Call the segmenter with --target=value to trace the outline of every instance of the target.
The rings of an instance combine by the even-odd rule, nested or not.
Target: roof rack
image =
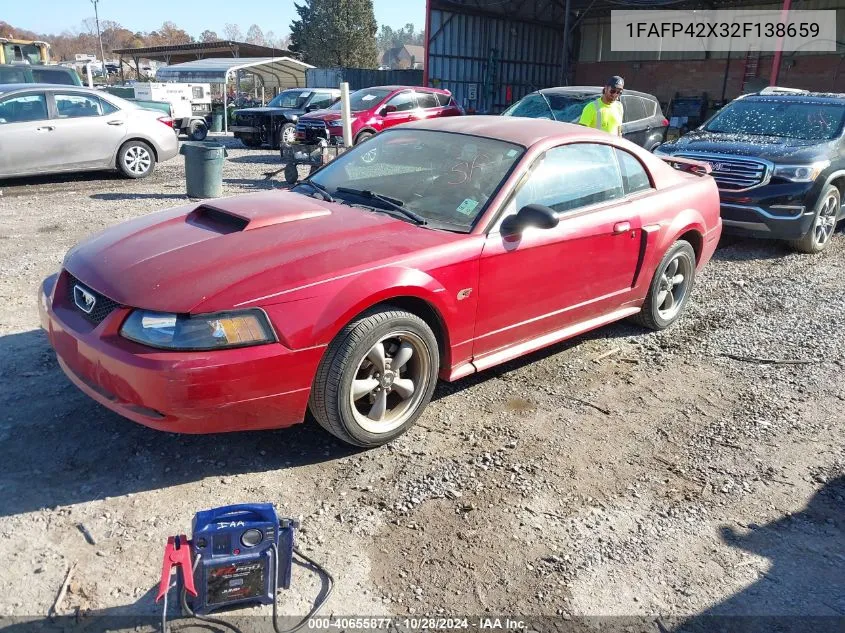
[[[791,88],[775,86],[770,86],[765,88],[758,93],[761,95],[766,95],[782,93],[793,94],[809,94],[809,90]]]

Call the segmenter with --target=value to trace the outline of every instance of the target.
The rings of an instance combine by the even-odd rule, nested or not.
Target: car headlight
[[[327,123],[328,128],[329,127],[342,127],[342,125],[343,125],[341,120],[336,120],[338,121],[331,121]]]
[[[800,165],[777,165],[774,169],[773,176],[794,182],[812,182],[823,170],[829,166],[830,162],[826,160],[808,164]]]
[[[200,315],[181,315],[140,310],[133,311],[123,324],[120,331],[121,336],[138,343],[152,347],[175,350],[192,350],[197,351],[232,348],[273,343],[276,339],[266,317],[261,310],[249,310]]]

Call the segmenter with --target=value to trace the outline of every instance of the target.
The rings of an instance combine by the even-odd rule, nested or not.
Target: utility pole
[[[101,53],[102,70],[105,78],[107,74],[105,66],[105,58],[104,51],[100,29],[98,15],[97,5],[100,0],[91,0],[95,10],[95,19],[98,37]]]

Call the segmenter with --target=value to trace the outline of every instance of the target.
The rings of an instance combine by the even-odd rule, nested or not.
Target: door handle
[[[50,132],[55,130],[55,126],[45,126],[37,128],[36,127],[36,132]]]
[[[630,222],[624,221],[626,222],[618,222],[614,224],[613,229],[613,234],[616,235],[625,233],[630,231],[631,227]]]
[[[112,120],[107,122],[108,125],[117,126],[122,125],[125,123],[123,121],[117,120]]]

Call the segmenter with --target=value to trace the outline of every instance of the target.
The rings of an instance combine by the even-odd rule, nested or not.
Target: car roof
[[[83,86],[59,84],[39,83],[9,83],[7,84],[0,84],[0,92],[4,93],[13,91],[37,89],[41,90],[48,89],[65,89],[92,90]]]
[[[803,93],[767,93],[769,94],[755,93],[741,96],[736,100],[757,102],[776,101],[783,101],[813,103],[832,104],[841,105],[845,104],[845,93],[801,92]]]
[[[528,147],[550,139],[568,140],[576,137],[581,140],[597,140],[607,142],[608,133],[579,125],[543,119],[536,119],[517,117],[506,117],[490,115],[478,115],[474,116],[437,118],[404,124],[399,129],[420,129],[465,134],[495,139]]]
[[[566,86],[564,87],[555,87],[538,90],[537,92],[543,94],[569,94],[600,95],[603,89],[601,86]],[[633,95],[651,99],[657,100],[655,96],[644,92],[626,89],[623,94],[628,95]]]
[[[360,89],[361,90],[387,90],[391,91],[408,90],[415,90],[445,94],[451,94],[446,90],[422,86],[398,85],[383,85],[381,86],[373,86]]]

